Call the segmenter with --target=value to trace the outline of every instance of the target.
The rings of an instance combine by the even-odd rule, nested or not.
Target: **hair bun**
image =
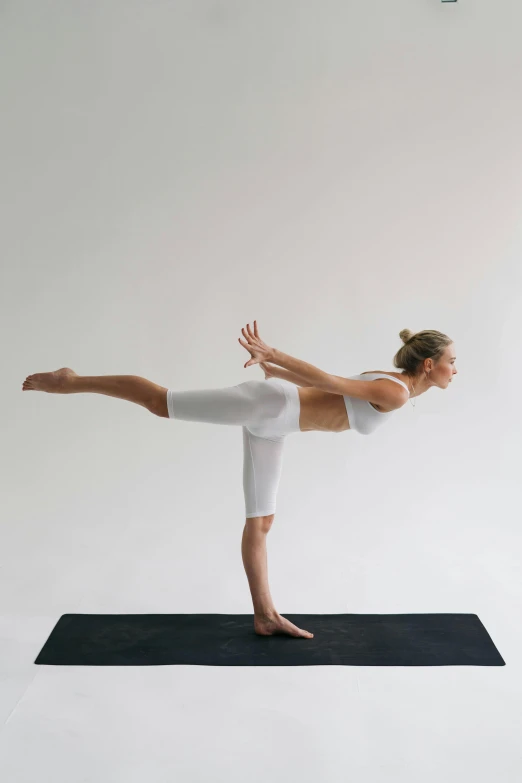
[[[401,340],[405,343],[409,341],[413,335],[413,331],[412,333],[411,330],[407,329],[403,329],[399,334]]]

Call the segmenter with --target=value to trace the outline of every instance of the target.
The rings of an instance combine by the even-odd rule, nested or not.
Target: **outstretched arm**
[[[275,365],[266,363],[260,363],[260,367],[265,371],[265,379],[273,377],[282,379],[301,387],[310,387],[313,385],[296,374]]]
[[[250,353],[251,359],[244,366],[245,368],[257,363],[266,367],[268,363],[282,366],[283,370],[278,367],[270,368],[270,372],[274,377],[278,377],[301,386],[311,386],[315,385],[312,379],[303,373],[295,371],[293,367],[289,367],[279,359],[284,358],[316,371],[315,375],[319,374],[324,375],[323,373],[312,366],[294,359],[285,355],[269,346],[260,338],[257,327],[257,321],[254,321],[254,330],[252,330],[249,324],[241,330],[245,340],[239,339],[239,343]]]
[[[408,395],[404,389],[391,380],[381,379],[371,381],[357,380],[329,374],[310,364],[273,349],[270,361],[296,374],[318,389],[335,394],[353,397],[391,408],[399,408],[407,401]]]
[[[276,349],[272,349],[270,362],[287,370],[308,384],[322,390],[329,391],[331,390],[325,386],[329,385],[329,380],[332,376],[316,367],[310,364],[286,354]]]
[[[397,389],[397,384],[391,380],[382,379],[371,381],[365,381],[346,378],[329,374],[310,364],[297,359],[269,346],[262,341],[257,330],[257,322],[254,320],[254,331],[247,325],[246,329],[241,329],[246,342],[239,339],[240,344],[248,350],[252,358],[244,365],[247,367],[259,362],[269,362],[284,368],[315,388],[335,394],[353,397],[371,402],[377,405],[384,405],[391,408],[400,407],[406,402],[407,394],[403,389]]]

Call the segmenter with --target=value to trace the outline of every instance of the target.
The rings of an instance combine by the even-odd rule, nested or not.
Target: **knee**
[[[248,517],[246,520],[247,526],[248,524],[251,529],[255,529],[259,532],[267,534],[270,530],[275,516],[275,514],[270,515],[253,517]]]
[[[166,389],[158,392],[154,396],[150,401],[148,407],[149,411],[155,415],[160,417],[169,418],[169,414],[167,400]]]

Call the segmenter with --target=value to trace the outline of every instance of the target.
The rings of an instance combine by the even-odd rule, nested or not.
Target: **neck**
[[[404,380],[410,391],[410,397],[416,397],[426,392],[432,385],[429,379],[429,374],[422,372],[423,373],[412,375],[414,374],[402,373]]]

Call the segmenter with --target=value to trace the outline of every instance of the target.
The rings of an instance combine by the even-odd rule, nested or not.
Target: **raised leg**
[[[141,405],[156,415],[164,417],[169,417],[167,405],[167,389],[139,376],[78,376],[71,368],[62,368],[54,372],[36,374],[28,376],[23,385],[23,391],[35,390],[61,394],[80,393],[96,393],[123,399]],[[243,560],[253,600],[256,632],[261,635],[285,634],[297,637],[313,638],[313,634],[297,627],[277,613],[271,597],[268,582],[266,539],[274,518],[274,514],[266,516],[248,517],[243,534],[242,545]],[[263,476],[262,464],[259,460],[259,448],[272,443],[272,451],[276,444],[274,439],[265,442],[261,437],[249,441],[250,436],[244,427],[244,433],[249,453],[255,450],[258,455],[257,482],[254,466],[251,473],[247,462],[246,486],[252,478],[259,491],[263,489],[268,503],[277,486],[279,468],[277,463],[269,460],[268,464],[276,469],[275,483],[269,469],[267,475]],[[217,395],[212,391],[210,402],[223,402],[217,415],[210,410],[208,420],[223,423],[240,423],[250,411],[248,407],[244,413],[234,411],[229,391],[225,389],[222,395],[219,389]],[[207,391],[195,394],[191,392],[185,395],[189,404],[196,396],[196,401],[201,398],[205,404],[194,420],[201,420],[207,409]],[[185,418],[192,419],[192,413]],[[257,451],[253,443],[258,445]]]
[[[167,401],[167,389],[139,376],[127,375],[105,376],[79,376],[69,368],[62,368],[54,372],[42,373],[28,376],[23,385],[23,391],[34,390],[63,394],[80,393],[97,393],[122,399],[141,405],[156,415],[168,418]]]
[[[275,515],[265,516],[247,518],[242,539],[242,557],[252,597],[254,609],[254,626],[257,634],[267,636],[277,634],[284,634],[296,637],[312,639],[314,634],[299,628],[283,617],[276,610],[269,590],[266,539]]]

